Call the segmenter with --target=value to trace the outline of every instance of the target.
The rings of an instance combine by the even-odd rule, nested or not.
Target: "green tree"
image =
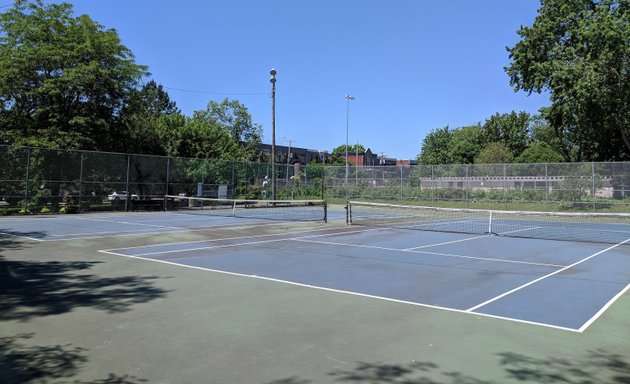
[[[131,90],[128,102],[122,113],[124,127],[127,127],[126,134],[126,141],[121,136],[121,147],[118,151],[126,151],[134,153],[143,153],[163,155],[168,153],[164,139],[160,134],[158,127],[162,118],[166,116],[171,116],[180,114],[179,110],[176,106],[175,102],[170,100],[168,93],[163,89],[162,85],[158,85],[153,79],[147,83],[139,90]]]
[[[511,150],[502,142],[492,142],[485,146],[478,154],[475,159],[475,164],[487,164],[508,163],[512,163],[513,157]]]
[[[124,106],[129,92],[137,86],[138,82],[146,73],[147,68],[135,63],[133,54],[121,42],[115,30],[106,29],[85,15],[73,18],[71,5],[67,3],[46,5],[42,0],[17,0],[12,8],[0,15],[0,112],[1,142],[51,147],[108,150],[116,148],[118,134],[123,134],[124,128],[120,123],[120,113]]]
[[[452,133],[448,126],[445,127],[432,130],[423,140],[420,153],[418,157],[418,162],[421,164],[426,164],[430,165],[437,164],[449,164],[453,162],[449,148],[450,146]]]
[[[517,157],[514,160],[515,163],[554,163],[561,162],[564,160],[563,156],[552,148],[548,143],[544,142],[536,142],[526,149]]]
[[[524,151],[528,144],[530,120],[531,118],[529,114],[525,112],[516,113],[514,110],[510,113],[502,114],[497,113],[485,121],[483,128],[485,138],[485,142],[503,142],[511,152],[514,157],[518,156]]]
[[[333,157],[332,164],[345,164],[345,159],[346,149],[349,158],[352,157],[358,153],[365,153],[366,149],[362,144],[347,145],[343,144],[333,149],[332,154]],[[350,159],[348,163],[353,163]]]
[[[223,131],[227,133],[235,145],[234,149],[229,151],[230,158],[240,160],[254,160],[257,154],[257,149],[262,139],[262,126],[253,122],[250,114],[245,106],[238,101],[225,98],[220,102],[210,101],[205,111],[195,111],[195,118],[203,118],[213,122]]]
[[[186,156],[181,150],[182,143],[186,135],[186,126],[189,120],[183,115],[179,113],[171,114],[162,115],[155,120],[155,131],[159,139],[161,147],[165,155],[172,156]]]
[[[513,47],[509,48],[511,63],[506,69],[514,89],[529,92],[549,92],[551,103],[546,116],[565,148],[575,147],[562,153],[571,161],[596,160],[620,160],[630,158],[630,78],[629,74],[630,50],[630,2],[626,0],[581,0],[577,1],[544,0],[532,27],[521,27],[518,33],[522,39]]]
[[[214,121],[208,118],[205,111],[195,111],[192,118],[187,119],[185,124],[178,131],[174,133],[173,141],[176,146],[176,155],[183,157],[191,157],[207,159],[228,159],[235,160],[241,152],[238,144],[230,135],[228,131],[224,129]]]
[[[484,132],[480,125],[472,125],[452,130],[450,137],[450,141],[448,145],[449,153],[449,157],[453,164],[472,164],[477,155],[486,143]]]

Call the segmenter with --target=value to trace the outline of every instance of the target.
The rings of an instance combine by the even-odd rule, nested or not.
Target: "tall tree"
[[[422,143],[421,151],[418,157],[418,162],[421,164],[448,164],[452,163],[452,159],[449,147],[450,147],[451,137],[452,133],[448,126],[432,130],[424,139]]]
[[[518,33],[522,39],[513,47],[509,48],[511,63],[506,69],[512,86],[517,90],[532,92],[549,92],[552,104],[548,111],[547,118],[559,138],[576,146],[576,150],[563,153],[573,161],[588,160],[618,160],[630,158],[630,0],[542,0],[536,19],[531,27],[521,27]]]
[[[52,147],[107,150],[115,147],[117,134],[123,129],[120,123],[120,114],[129,93],[146,73],[147,67],[135,64],[133,53],[121,43],[115,30],[105,28],[85,15],[74,17],[69,3],[46,4],[41,0],[16,0],[13,7],[0,15],[0,128],[0,140],[13,144],[23,144]]]
[[[501,114],[497,113],[485,121],[483,127],[486,143],[495,142],[503,142],[511,152],[513,157],[517,157],[527,148],[529,135],[530,115],[525,112],[518,112],[513,111],[510,113]]]
[[[450,137],[450,141],[448,145],[450,159],[453,164],[473,164],[475,156],[479,153],[486,143],[486,139],[482,127],[479,125],[472,125],[459,128],[452,131]]]
[[[230,100],[226,98],[220,102],[212,101],[209,102],[205,111],[195,111],[195,118],[203,118],[213,122],[228,134],[237,145],[238,150],[231,154],[231,159],[246,160],[254,160],[257,150],[258,145],[262,139],[262,126],[253,122],[250,114],[245,106],[236,100]]]
[[[147,83],[139,90],[131,90],[128,102],[122,113],[122,122],[127,129],[125,133],[125,137],[120,137],[120,146],[119,151],[128,151],[134,153],[143,153],[163,155],[168,153],[165,142],[158,131],[161,117],[181,114],[175,102],[171,100],[167,92],[153,80]]]
[[[562,155],[553,149],[550,145],[545,142],[536,142],[526,149],[517,157],[514,160],[515,163],[556,163],[561,162],[564,160]]]
[[[493,142],[486,145],[478,154],[475,159],[475,164],[488,164],[507,163],[511,163],[513,159],[513,155],[511,151],[504,142]]]
[[[354,143],[356,144],[345,146],[347,145],[343,144],[337,147],[333,148],[332,153],[332,159],[331,163],[337,165],[345,165],[345,155],[347,151],[349,159],[349,164],[353,164],[352,160],[357,153],[365,153],[366,149],[362,144]]]

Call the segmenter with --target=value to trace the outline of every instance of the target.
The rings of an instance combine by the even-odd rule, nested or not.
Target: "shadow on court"
[[[29,245],[12,236],[0,237],[0,320],[16,320],[25,322],[35,317],[69,312],[78,307],[89,307],[109,312],[121,312],[129,310],[133,304],[143,303],[166,296],[166,291],[154,286],[152,281],[157,278],[132,276],[113,278],[102,278],[85,272],[98,263],[92,262],[57,262],[15,261],[7,260],[1,252],[10,250],[14,251],[25,250]],[[52,379],[72,378],[89,360],[89,351],[71,344],[59,345],[34,345],[29,341],[35,337],[35,332],[8,336],[4,334],[0,335],[0,382],[9,384],[18,383],[47,382]],[[134,384],[146,382],[146,380],[131,376],[111,373],[106,377],[89,383],[118,384]],[[85,384],[81,381],[72,381],[76,384]]]
[[[0,337],[0,380],[7,384],[18,384],[36,382],[49,382],[46,380],[72,378],[84,365],[89,360],[87,356],[89,351],[83,348],[75,347],[71,345],[52,345],[38,346],[26,345],[35,334],[21,334],[13,336]],[[99,384],[136,384],[147,382],[147,380],[128,375],[117,375],[112,373],[103,379],[92,380],[88,383]],[[79,381],[73,381],[74,384],[87,384],[87,382]]]
[[[89,273],[90,269],[101,262],[72,261],[68,262],[52,261],[20,261],[8,260],[0,253],[0,320],[16,320],[27,321],[31,318],[68,312],[77,307],[88,307],[110,312],[121,312],[129,310],[134,304],[146,303],[152,300],[165,297],[167,292],[153,284],[157,277],[124,276],[108,278]],[[0,238],[0,251],[23,249],[28,246],[13,236]]]
[[[568,384],[597,383],[626,384],[630,383],[630,360],[624,356],[600,350],[586,351],[584,357],[574,360],[570,360],[551,357],[543,358],[529,356],[511,352],[497,353],[497,364],[505,370],[505,378],[511,382],[519,382],[537,384]],[[505,381],[483,380],[460,372],[444,369],[432,362],[413,362],[401,365],[393,364],[358,362],[353,369],[333,371],[329,373],[335,383],[391,384],[499,384]],[[315,382],[297,377],[291,377],[266,383],[264,384],[311,384]]]

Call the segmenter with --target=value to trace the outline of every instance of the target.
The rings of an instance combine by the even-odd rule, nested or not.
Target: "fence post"
[[[83,176],[84,156],[84,152],[81,152],[80,165],[80,170],[79,191],[79,212],[83,212],[83,206],[82,202],[83,192]]]
[[[125,187],[126,191],[125,206],[125,212],[128,212],[129,206],[129,201],[131,197],[131,192],[129,187],[130,175],[130,160],[132,155],[131,154],[127,154],[127,161],[126,182]]]
[[[548,163],[545,163],[545,209],[548,209],[548,198],[549,188],[548,169]]]
[[[507,181],[506,164],[503,164],[503,176],[504,196],[504,201],[505,209],[506,211],[508,207],[507,190]]]
[[[231,180],[232,194],[233,197],[236,196],[237,183],[236,176],[236,168],[235,164],[236,160],[232,160]],[[245,184],[245,195],[249,194],[249,190],[250,188],[248,184],[249,184],[246,179]],[[228,195],[229,197],[229,192]]]
[[[168,195],[169,194],[169,190],[170,172],[170,156],[167,157],[166,170],[166,177],[165,190],[164,195]],[[166,206],[164,206],[164,210],[166,210]]]
[[[400,200],[401,206],[403,203],[403,183],[404,185],[403,178],[403,170],[402,166],[399,166],[400,174]]]
[[[592,210],[594,211],[596,210],[595,191],[596,193],[595,180],[595,171],[594,162],[591,162],[592,178]]]
[[[24,194],[25,192],[24,205],[24,212],[26,213],[28,209],[29,191],[29,174],[30,162],[31,148],[27,148],[27,159],[26,172],[25,177],[26,175]]]
[[[470,181],[469,177],[469,168],[470,164],[466,164],[465,167],[466,172],[465,173],[466,180],[465,191],[466,207],[469,208],[470,208],[469,197]]]
[[[434,165],[431,165],[431,193],[432,197],[431,197],[433,204],[434,208],[435,206],[435,194],[434,169]]]

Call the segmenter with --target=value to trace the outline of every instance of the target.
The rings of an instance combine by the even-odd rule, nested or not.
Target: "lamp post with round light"
[[[348,139],[349,129],[349,109],[350,101],[355,99],[356,98],[351,95],[345,95],[345,97],[347,101],[346,122],[346,136],[345,157],[345,180],[346,188],[347,190],[348,178],[349,169],[348,164],[348,147],[349,143]]]
[[[275,151],[275,96],[276,90],[275,86],[276,82],[276,72],[275,68],[270,70],[270,81],[272,85],[272,143],[271,154],[272,162],[271,160],[272,168],[271,176],[272,190],[272,200],[276,200],[276,188]]]

